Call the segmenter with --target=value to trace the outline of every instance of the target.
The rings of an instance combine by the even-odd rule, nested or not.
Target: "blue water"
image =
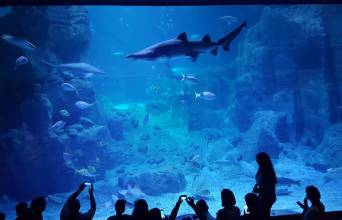
[[[97,211],[94,219],[105,219],[114,212],[114,202],[121,197],[131,202],[141,196],[148,201],[150,208],[157,207],[164,209],[166,214],[170,213],[179,195],[184,194],[206,199],[213,217],[221,207],[220,192],[223,188],[230,188],[235,194],[238,207],[243,210],[245,194],[253,189],[257,167],[254,154],[262,150],[270,154],[278,177],[290,178],[290,183],[279,182],[277,186],[277,200],[272,209],[272,215],[302,212],[295,202],[305,197],[305,186],[312,184],[320,189],[326,210],[342,210],[342,198],[337,188],[342,182],[342,138],[341,61],[341,47],[342,9],[341,5],[246,6],[165,7],[90,6],[82,7],[89,22],[85,29],[90,35],[84,54],[69,46],[79,40],[68,35],[63,43],[73,59],[63,60],[51,45],[46,46],[43,36],[26,31],[29,40],[36,43],[44,53],[43,58],[55,64],[77,62],[86,62],[105,72],[88,78],[71,71],[43,67],[31,53],[1,41],[1,55],[6,58],[1,65],[1,91],[6,91],[8,95],[0,97],[5,109],[0,112],[0,138],[4,154],[2,176],[9,181],[1,181],[0,211],[6,212],[9,218],[14,218],[14,204],[19,201],[29,201],[33,196],[46,195],[48,205],[44,215],[45,219],[58,219],[60,209],[67,197],[81,181],[89,181],[94,183]],[[215,42],[245,21],[247,25],[231,44],[228,53],[219,47],[217,56],[207,53],[201,53],[195,63],[188,57],[166,60],[145,61],[128,59],[126,55],[136,52],[156,43],[176,37],[185,31],[189,41],[200,41],[207,33]],[[30,57],[30,66],[20,67],[12,73],[14,80],[6,74],[12,71],[11,67],[19,54]],[[195,99],[195,93],[206,92],[215,93],[215,100]],[[73,84],[78,92],[61,91],[61,82]],[[50,105],[36,106],[26,100],[35,100],[42,96]],[[88,208],[88,196],[85,191],[81,196],[82,211]],[[86,109],[76,108],[74,103],[81,100],[93,105]],[[63,128],[54,131],[51,126],[61,119],[67,122]],[[186,204],[182,204],[179,215],[193,212]],[[38,83],[43,87],[36,93],[26,89]],[[62,27],[74,27],[77,33],[77,23],[63,21]],[[181,81],[182,74],[194,76],[197,82],[189,80]],[[12,34],[10,27],[1,28],[1,34]],[[67,109],[71,116],[65,117],[58,112],[62,109]],[[46,42],[59,42],[52,35],[45,38]],[[235,20],[228,24],[222,16],[232,16]],[[60,14],[71,9],[58,8]],[[60,36],[61,43],[66,35],[61,31]],[[0,20],[7,13],[0,10]],[[131,207],[127,207],[126,212],[131,213]],[[46,114],[47,120],[39,117]],[[58,34],[58,25],[54,32]],[[87,39],[83,33],[82,40]]]

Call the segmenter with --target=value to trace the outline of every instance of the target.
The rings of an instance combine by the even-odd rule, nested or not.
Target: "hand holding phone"
[[[295,202],[299,205],[297,206],[300,206],[300,208],[305,209],[305,205],[299,201]]]

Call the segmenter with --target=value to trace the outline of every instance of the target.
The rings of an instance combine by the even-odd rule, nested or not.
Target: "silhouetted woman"
[[[320,200],[321,195],[320,194],[319,189],[314,186],[311,185],[306,187],[306,197],[304,200],[304,204],[297,202],[303,209],[303,220],[320,220],[324,219],[324,216],[325,208],[323,204]],[[307,200],[310,200],[311,204],[311,207],[308,206],[308,204]]]
[[[149,216],[149,212],[148,205],[146,201],[147,200],[141,199],[137,199],[139,200],[135,201],[134,207],[132,215],[132,219],[135,220],[147,220]]]
[[[240,216],[240,209],[234,205],[237,203],[234,195],[232,191],[228,189],[223,189],[221,192],[221,203],[223,207],[223,209],[220,209],[217,213],[217,215],[216,220],[238,220]]]
[[[256,158],[256,162],[257,162],[259,167],[256,176],[256,183],[254,187],[253,192],[258,193],[258,214],[260,220],[268,220],[270,216],[270,211],[273,204],[275,203],[276,199],[275,186],[277,182],[276,174],[275,173],[272,162],[270,158],[266,152],[262,152],[257,154]]]

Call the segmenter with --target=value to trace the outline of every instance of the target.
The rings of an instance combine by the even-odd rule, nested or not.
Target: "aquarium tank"
[[[267,152],[271,157],[278,179],[276,187],[277,200],[272,209],[272,215],[299,213],[303,210],[294,202],[304,200],[306,186],[313,184],[319,188],[327,211],[342,210],[342,195],[338,189],[342,184],[342,102],[341,98],[342,66],[342,5],[222,5],[222,6],[18,6],[0,8],[0,175],[0,212],[5,212],[9,220],[15,218],[15,205],[19,202],[29,202],[37,196],[44,196],[47,202],[44,219],[59,219],[59,213],[68,196],[77,189],[81,182],[93,183],[97,209],[94,219],[105,219],[114,213],[114,203],[121,198],[127,199],[126,213],[132,213],[132,205],[137,198],[146,198],[150,208],[160,207],[168,216],[180,195],[194,196],[195,200],[206,199],[213,217],[221,207],[221,189],[228,188],[234,192],[238,207],[243,211],[245,194],[252,191],[258,167],[255,158],[257,152]],[[89,208],[89,193],[85,190],[79,197],[82,211]],[[181,205],[178,215],[194,213],[186,203]]]

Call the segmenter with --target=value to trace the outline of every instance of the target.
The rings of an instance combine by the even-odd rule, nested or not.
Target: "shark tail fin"
[[[229,50],[229,46],[232,41],[237,37],[242,30],[242,29],[248,25],[246,24],[248,23],[244,22],[243,23],[231,32],[229,33],[225,36],[221,38],[218,42],[223,46],[223,50],[227,51]]]
[[[184,81],[185,79],[185,74],[183,73],[181,73],[182,77],[181,81]]]
[[[196,92],[195,90],[195,100],[201,96],[201,94]]]

